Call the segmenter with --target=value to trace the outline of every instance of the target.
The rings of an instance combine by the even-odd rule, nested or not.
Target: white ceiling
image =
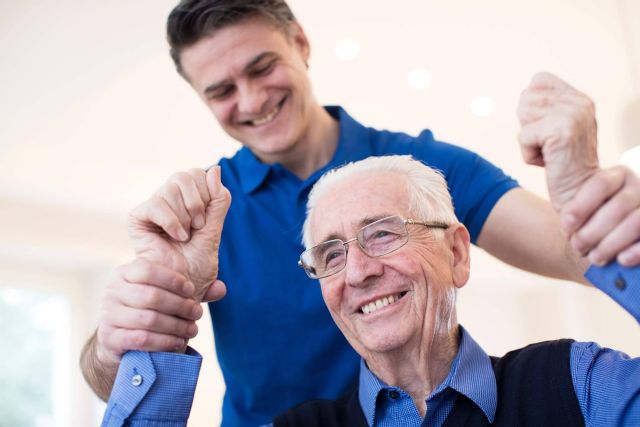
[[[533,73],[541,69],[556,72],[596,99],[600,128],[601,154],[605,164],[613,164],[622,150],[624,131],[625,109],[640,97],[639,69],[640,47],[640,9],[636,0],[517,0],[456,0],[450,1],[396,0],[391,8],[388,1],[354,0],[290,1],[312,42],[311,72],[317,96],[322,103],[342,103],[354,116],[367,124],[415,133],[428,126],[438,137],[479,151],[538,192],[545,191],[542,173],[521,163],[516,141],[515,105],[519,94]],[[164,38],[164,22],[175,0],[66,0],[48,1],[24,0],[0,4],[0,197],[83,210],[98,211],[119,217],[154,190],[174,171],[214,163],[220,156],[232,154],[239,146],[220,131],[209,112],[173,70]],[[470,100],[481,94],[495,99],[495,112],[486,118],[478,118],[470,112]],[[360,46],[360,55],[349,62],[336,58],[335,44],[343,38],[353,38]],[[421,67],[432,75],[431,86],[419,92],[407,86],[407,73]]]

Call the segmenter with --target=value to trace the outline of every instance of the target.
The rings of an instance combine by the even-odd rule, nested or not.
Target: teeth
[[[368,314],[374,312],[379,309],[395,302],[400,299],[400,294],[392,295],[385,297],[379,299],[375,301],[361,307],[361,311],[365,314]]]
[[[257,126],[265,124],[271,121],[275,117],[279,110],[279,106],[276,106],[272,112],[261,118],[255,119],[249,122],[253,125]]]

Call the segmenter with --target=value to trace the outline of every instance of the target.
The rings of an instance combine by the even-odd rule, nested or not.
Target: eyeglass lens
[[[406,243],[407,233],[404,221],[401,217],[393,216],[376,221],[362,228],[356,236],[359,245],[366,254],[373,257],[385,255],[397,249]],[[341,240],[332,240],[319,245],[307,252],[304,261],[311,273],[318,277],[325,277],[344,268],[346,264],[347,251],[346,243]]]

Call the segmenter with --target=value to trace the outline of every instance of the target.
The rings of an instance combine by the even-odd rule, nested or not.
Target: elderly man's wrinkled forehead
[[[406,177],[396,172],[386,171],[367,171],[354,174],[332,185],[321,196],[311,214],[310,220],[312,245],[337,238],[345,239],[352,238],[357,230],[366,224],[390,215],[410,216],[409,209],[410,203]]]

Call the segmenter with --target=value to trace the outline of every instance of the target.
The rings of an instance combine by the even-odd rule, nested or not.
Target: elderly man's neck
[[[459,329],[457,323],[448,330],[434,334],[429,338],[424,340],[418,345],[413,344],[391,352],[383,353],[369,354],[365,359],[370,370],[380,379],[388,385],[401,388],[411,396],[422,418],[427,414],[426,399],[444,380],[448,374],[459,347]]]

